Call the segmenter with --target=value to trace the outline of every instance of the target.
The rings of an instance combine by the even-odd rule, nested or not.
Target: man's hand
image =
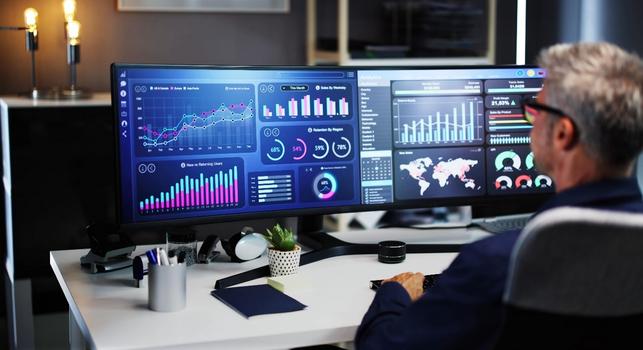
[[[397,275],[391,278],[383,280],[383,283],[392,282],[397,282],[401,284],[405,289],[409,295],[412,301],[419,299],[423,293],[423,288],[424,274],[420,273],[405,272]]]

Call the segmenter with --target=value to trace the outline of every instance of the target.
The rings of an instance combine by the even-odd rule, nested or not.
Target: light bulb
[[[76,11],[76,1],[74,0],[64,0],[62,4],[63,6],[64,15],[65,19],[66,22],[70,22],[74,20],[75,15]]]
[[[25,25],[26,25],[28,31],[31,32],[36,33],[37,29],[37,22],[38,12],[33,8],[27,8],[24,12]]]
[[[66,27],[67,31],[67,36],[70,45],[78,45],[79,43],[80,28],[80,24],[77,20],[73,20],[69,22],[68,22]]]

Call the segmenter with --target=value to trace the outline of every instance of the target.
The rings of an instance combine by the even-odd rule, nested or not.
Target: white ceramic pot
[[[300,259],[300,255],[301,249],[299,246],[295,246],[295,249],[291,251],[282,251],[271,248],[268,249],[268,254],[270,273],[271,277],[281,276],[295,274],[298,270]]]

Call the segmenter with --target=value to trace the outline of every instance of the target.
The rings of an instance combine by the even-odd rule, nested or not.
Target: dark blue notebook
[[[252,316],[266,314],[289,312],[303,310],[307,306],[270,286],[268,284],[251,286],[227,288],[212,291],[211,295],[218,299],[247,318]]]

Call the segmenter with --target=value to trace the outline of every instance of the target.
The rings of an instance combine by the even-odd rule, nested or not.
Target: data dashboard
[[[275,215],[309,209],[327,211],[364,210],[400,206],[430,206],[443,200],[460,200],[552,192],[554,185],[549,177],[538,173],[530,148],[530,126],[522,116],[521,99],[533,96],[542,88],[545,71],[536,67],[474,67],[421,69],[293,68],[231,68],[196,66],[166,66],[112,65],[112,91],[118,142],[119,215],[122,223],[139,223],[196,218],[213,219],[250,214]]]

